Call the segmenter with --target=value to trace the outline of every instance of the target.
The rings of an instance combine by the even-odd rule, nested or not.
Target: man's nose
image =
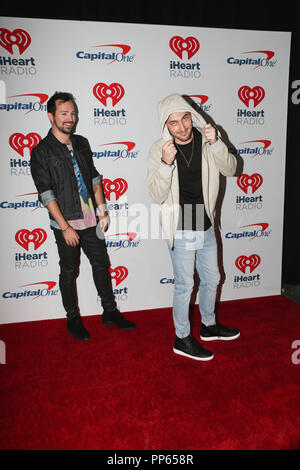
[[[185,131],[185,127],[183,122],[180,121],[179,124],[179,131],[181,132]]]

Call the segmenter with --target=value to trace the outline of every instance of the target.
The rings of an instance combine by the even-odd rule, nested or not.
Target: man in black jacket
[[[48,117],[51,123],[51,128],[47,136],[31,151],[31,173],[39,195],[39,199],[49,212],[51,227],[54,233],[58,249],[60,269],[59,284],[63,303],[67,316],[67,329],[77,339],[86,340],[90,338],[89,332],[84,328],[78,308],[76,282],[79,270],[81,247],[89,260],[92,268],[94,282],[103,307],[102,323],[106,325],[114,325],[122,329],[135,329],[135,324],[125,319],[117,308],[113,292],[109,269],[110,265],[103,234],[108,228],[108,214],[106,210],[104,194],[101,184],[101,178],[93,163],[91,150],[87,138],[74,134],[78,119],[78,109],[73,95],[69,93],[57,92],[47,102]]]

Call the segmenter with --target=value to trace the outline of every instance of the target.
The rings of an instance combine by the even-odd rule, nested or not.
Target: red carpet
[[[300,307],[283,296],[220,303],[218,321],[241,330],[241,337],[235,341],[202,343],[216,354],[212,361],[200,362],[174,355],[172,349],[174,336],[170,309],[130,313],[125,316],[137,323],[137,330],[126,332],[102,326],[97,315],[82,318],[92,336],[90,341],[78,342],[65,331],[65,319],[6,325],[0,326],[0,339],[6,343],[6,364],[0,365],[1,390],[0,395],[1,413],[0,450],[21,450],[42,449],[171,450],[239,450],[264,449],[291,450],[300,448],[300,364],[292,363],[292,354],[298,352],[291,347],[293,342],[300,339]],[[197,307],[194,313],[194,336],[199,337],[200,323]]]

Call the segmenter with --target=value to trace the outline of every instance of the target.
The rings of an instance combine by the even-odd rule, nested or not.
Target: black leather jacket
[[[79,196],[77,182],[73,167],[71,155],[66,145],[61,143],[53,134],[50,128],[47,136],[43,139],[32,149],[31,156],[31,173],[38,192],[38,197],[41,203],[45,206],[52,200],[56,200],[62,213],[66,220],[73,220],[83,218]],[[70,136],[74,154],[78,163],[82,176],[93,202],[94,208],[96,210],[96,204],[93,187],[97,184],[101,184],[102,178],[96,169],[93,162],[91,149],[87,139],[79,135],[74,135]]]

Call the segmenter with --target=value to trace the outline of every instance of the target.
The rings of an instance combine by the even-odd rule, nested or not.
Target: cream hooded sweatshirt
[[[168,129],[166,123],[169,116],[174,113],[181,112],[190,112],[192,116],[193,125],[202,135],[202,186],[204,203],[207,214],[214,226],[215,207],[219,189],[219,173],[225,176],[235,176],[237,162],[235,156],[230,153],[218,132],[218,141],[214,144],[210,145],[204,136],[203,127],[207,124],[201,115],[179,94],[173,94],[160,101],[158,107],[158,111],[162,135],[162,138],[152,144],[150,150],[148,164],[148,188],[150,196],[154,203],[161,205],[161,222],[164,234],[168,241],[169,246],[173,248],[174,236],[178,223],[180,206],[179,205],[179,188],[178,171],[175,159],[174,165],[169,166],[161,162],[163,145],[169,140],[173,138]]]

